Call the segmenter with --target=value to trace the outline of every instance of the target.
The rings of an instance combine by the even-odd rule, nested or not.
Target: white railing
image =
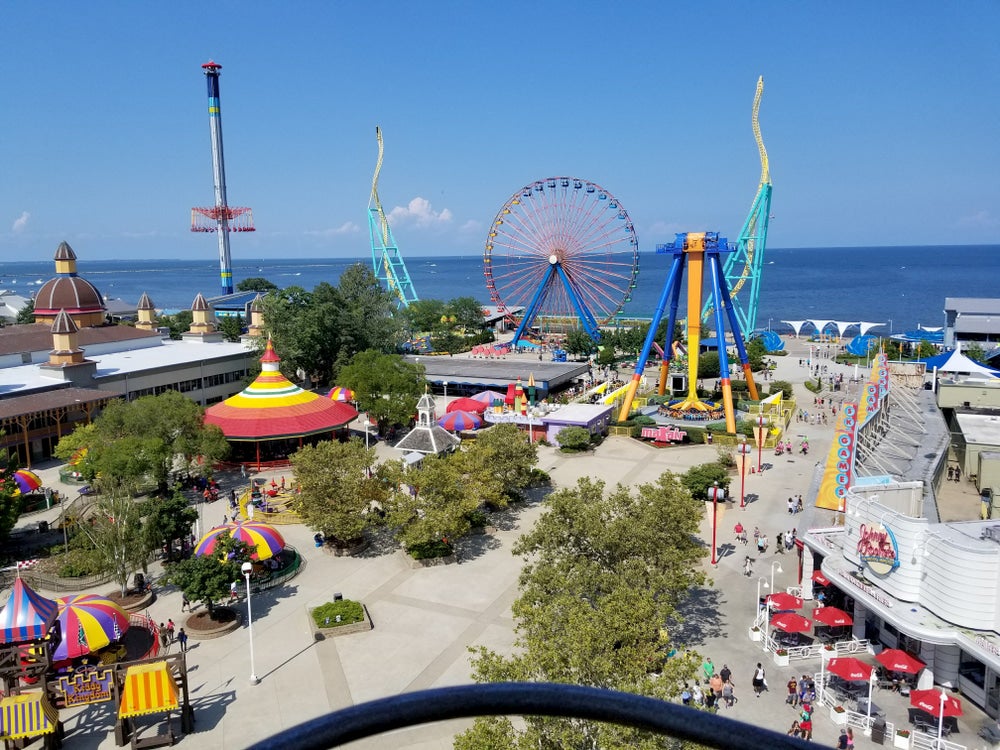
[[[870,717],[866,714],[855,711],[847,710],[847,725],[859,729],[866,733],[879,717],[874,715]],[[895,734],[895,730],[894,723],[887,721],[885,726],[886,738],[891,740]]]
[[[832,644],[812,644],[787,648],[790,659],[808,659],[826,656],[830,658],[841,657],[845,655],[863,652],[867,652],[871,650],[870,642],[866,639],[853,639],[844,641],[839,641]],[[832,645],[832,649],[827,648]]]
[[[911,747],[917,750],[967,750],[967,746],[952,742],[946,739],[938,740],[937,735],[919,731],[913,731],[911,734],[912,742]]]

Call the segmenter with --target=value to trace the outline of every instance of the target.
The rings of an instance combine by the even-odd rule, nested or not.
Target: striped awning
[[[165,661],[128,667],[122,692],[122,699],[118,716],[122,719],[154,713],[171,711],[178,708],[177,687]]]
[[[0,700],[0,739],[7,740],[34,737],[55,732],[58,722],[58,712],[48,701],[43,693],[34,692],[8,696]]]

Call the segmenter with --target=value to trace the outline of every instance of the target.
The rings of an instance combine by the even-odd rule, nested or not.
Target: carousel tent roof
[[[5,607],[0,614],[0,644],[16,643],[37,640],[45,637],[56,618],[58,613],[57,603],[38,594],[18,577],[14,583],[12,590]]]
[[[205,415],[205,423],[218,425],[229,440],[240,441],[267,440],[302,436],[332,431],[348,424],[357,417],[358,412],[348,404],[331,400],[299,388],[279,372],[280,360],[269,340],[262,358],[262,372],[246,389],[224,401],[208,408]]]
[[[939,373],[964,373],[994,376],[1000,375],[1000,371],[985,366],[967,357],[958,349],[954,349],[929,358],[921,360],[926,366],[928,372],[936,368]]]

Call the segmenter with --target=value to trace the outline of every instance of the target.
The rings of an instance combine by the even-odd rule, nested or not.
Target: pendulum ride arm
[[[725,300],[731,299],[724,274],[721,274],[720,281],[722,295],[723,307],[727,315],[741,364],[748,387],[749,395],[752,400],[759,400],[759,394],[753,378],[753,374],[744,342],[744,338],[740,326],[733,304],[725,304]]]
[[[673,349],[669,345],[675,319],[680,287],[679,280],[683,271],[684,255],[682,251],[675,250],[670,272],[654,314],[640,354],[636,364],[636,368],[625,394],[618,420],[623,421],[627,420],[631,409],[631,405],[643,375],[645,365],[655,341],[656,333],[669,297],[673,291],[671,302],[670,322],[668,328],[668,336],[661,366],[661,381],[663,368],[668,368]]]
[[[719,356],[720,380],[727,433],[734,434],[736,430],[735,421],[735,414],[732,393],[728,359],[726,348],[722,309],[725,305],[722,291],[723,283],[723,273],[718,253],[709,251],[707,259],[710,271],[714,309],[713,314]],[[734,330],[734,339],[738,333]]]
[[[369,210],[369,222],[371,241],[373,270],[377,278],[385,283],[386,287],[398,297],[400,308],[418,300],[405,264],[393,237],[377,192],[377,182],[383,161],[384,147],[381,131],[377,125],[376,132],[378,147],[378,158],[373,178]]]

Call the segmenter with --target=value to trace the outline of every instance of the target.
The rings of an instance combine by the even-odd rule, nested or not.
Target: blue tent
[[[952,372],[1000,376],[1000,371],[981,364],[967,357],[957,349],[948,351],[919,361],[924,363],[928,372],[936,368],[938,372],[945,373]]]

